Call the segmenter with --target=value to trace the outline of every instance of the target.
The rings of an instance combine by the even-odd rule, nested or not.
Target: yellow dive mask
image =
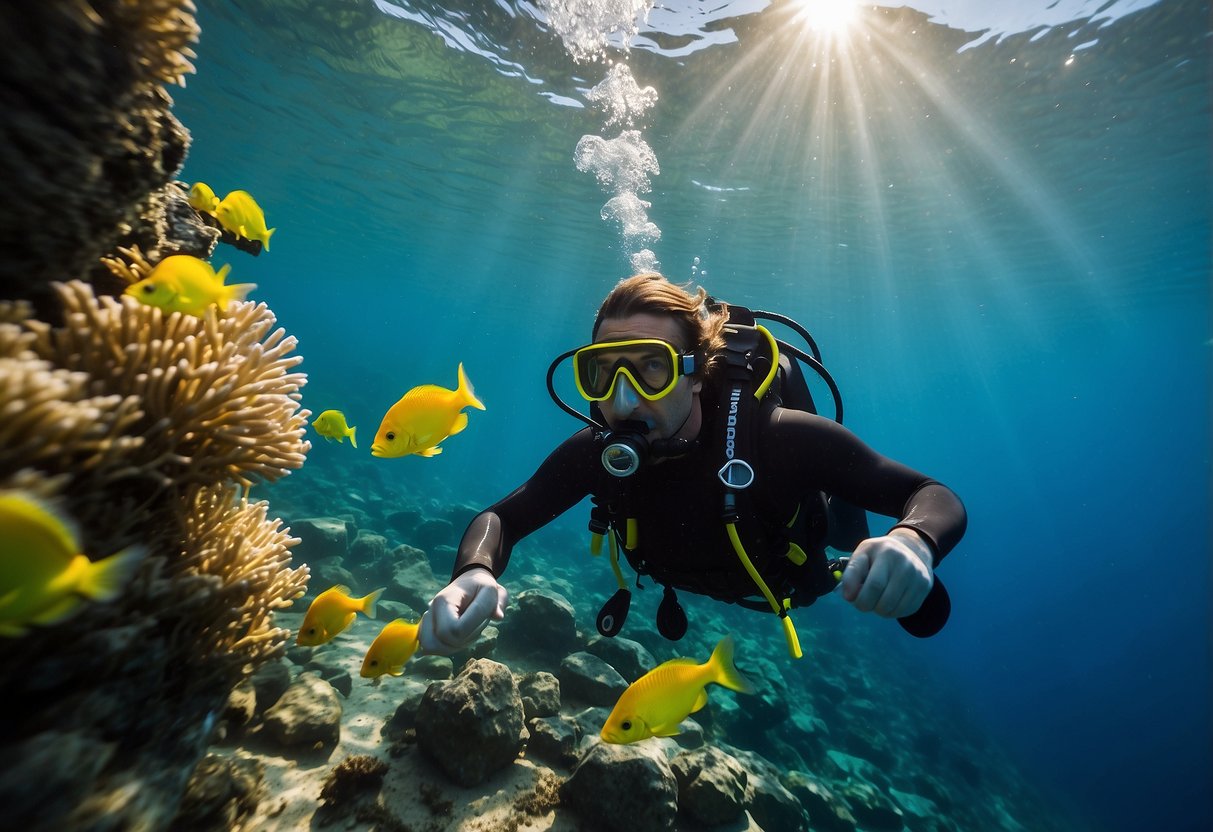
[[[662,398],[674,388],[680,376],[693,374],[699,365],[698,355],[691,353],[681,354],[671,343],[658,339],[633,339],[595,343],[574,351],[573,360],[577,389],[582,397],[591,402],[604,401],[613,395],[620,374],[625,376],[637,392],[646,399],[652,401]]]

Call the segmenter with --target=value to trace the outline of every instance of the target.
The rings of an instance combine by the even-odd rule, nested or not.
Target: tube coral
[[[132,74],[146,83],[171,83],[185,86],[184,76],[196,71],[190,59],[197,57],[188,44],[197,42],[200,31],[194,17],[196,7],[192,0],[118,0],[107,20],[94,12],[93,20],[99,25],[107,23],[114,29],[132,34],[127,44],[126,55],[132,66]],[[85,16],[91,10],[83,0],[76,0]]]
[[[291,370],[301,359],[292,353],[297,341],[280,329],[272,330],[276,319],[264,304],[240,303],[222,318],[210,312],[202,318],[177,313],[167,314],[129,298],[95,297],[87,284],[75,282],[59,288],[66,326],[58,328],[34,320],[27,324],[37,335],[31,349],[62,368],[87,373],[93,395],[138,395],[144,414],[142,464],[173,482],[211,483],[229,478],[247,486],[257,479],[274,480],[287,470],[301,467],[309,444],[303,438],[308,412],[297,409],[304,376]]]
[[[299,541],[267,516],[268,502],[238,499],[234,486],[197,488],[187,506],[184,519],[187,547],[183,553],[180,575],[213,578],[208,591],[199,595],[204,608],[190,612],[203,626],[189,634],[201,655],[234,665],[231,669],[236,674],[244,663],[255,667],[280,654],[291,633],[273,625],[272,611],[287,607],[306,590],[307,566],[292,570],[289,547]]]

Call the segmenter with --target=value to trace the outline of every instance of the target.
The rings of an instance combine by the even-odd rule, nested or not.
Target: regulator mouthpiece
[[[638,437],[627,436],[617,438],[605,447],[601,456],[602,464],[607,472],[617,477],[629,477],[639,469],[643,460],[643,440],[637,441]]]
[[[650,455],[650,445],[645,435],[650,427],[644,422],[631,420],[621,424],[618,430],[605,432],[602,436],[604,446],[601,456],[602,465],[609,474],[618,477],[627,477],[636,473]]]

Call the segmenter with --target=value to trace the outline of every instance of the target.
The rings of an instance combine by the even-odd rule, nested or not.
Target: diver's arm
[[[511,552],[516,543],[562,514],[591,492],[596,475],[592,434],[588,428],[575,434],[555,449],[526,482],[500,501],[474,517],[461,539],[452,573],[452,580],[472,568],[482,567],[499,579],[508,564]]]
[[[590,491],[594,477],[593,441],[588,429],[576,434],[556,449],[525,484],[472,520],[460,544],[451,582],[434,596],[420,622],[418,636],[421,649],[428,653],[447,654],[458,651],[477,637],[490,620],[502,620],[509,594],[497,581],[506,566],[515,543],[573,506]]]
[[[505,546],[502,535],[502,525],[500,516],[490,509],[482,512],[474,517],[465,532],[459,545],[452,573],[452,580],[472,569],[481,568],[488,570],[494,577],[499,577],[508,561],[511,547]]]
[[[772,466],[783,487],[798,491],[821,490],[844,499],[869,511],[898,519],[890,530],[903,530],[921,537],[931,548],[931,567],[936,566],[956,546],[966,530],[967,514],[958,496],[946,486],[903,464],[878,453],[848,429],[829,419],[803,412],[778,408],[773,411],[768,436],[764,437],[762,464]]]
[[[891,529],[911,531],[931,545],[934,565],[938,565],[942,558],[955,547],[967,529],[967,513],[959,497],[948,487],[934,480],[925,479],[912,493],[903,505],[899,521]]]
[[[774,467],[784,487],[820,489],[874,512],[899,519],[887,534],[864,539],[856,546],[841,581],[842,597],[861,611],[904,620],[921,611],[942,626],[947,613],[939,617],[938,603],[923,607],[934,586],[934,568],[963,535],[967,520],[963,505],[951,490],[902,464],[878,454],[840,424],[806,413],[777,410],[772,417],[772,424],[763,464],[767,463],[773,448],[781,448],[785,464]],[[926,627],[923,635],[935,631],[938,627]],[[907,626],[911,633],[920,628]]]

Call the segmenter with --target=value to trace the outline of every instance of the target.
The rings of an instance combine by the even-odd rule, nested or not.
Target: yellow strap
[[[778,602],[762,577],[754,566],[744,548],[734,523],[726,523],[726,529],[730,540],[741,563],[767,600],[772,610],[781,617],[789,651],[793,658],[801,658],[802,654],[797,635],[787,611],[790,606],[790,600],[785,600],[783,606]]]
[[[635,550],[638,544],[638,535],[637,522],[635,518],[628,518],[626,522],[626,535],[625,546],[630,551]]]
[[[789,542],[789,547],[785,556],[797,566],[803,565],[807,559],[807,556],[803,549],[793,542]]]
[[[617,581],[618,587],[625,590],[626,586],[618,560],[618,551],[615,533],[610,533],[610,541],[609,545],[611,565]]]
[[[603,537],[603,535],[599,533],[591,533],[591,543],[590,548],[592,556],[597,557],[601,556]]]
[[[752,563],[741,542],[734,522],[726,523],[727,533],[737,555],[743,566],[762,593],[775,613],[781,613],[781,608],[767,585]]]
[[[796,510],[791,518],[786,525],[787,528],[791,528],[795,522],[798,516],[801,505],[797,504]]]

